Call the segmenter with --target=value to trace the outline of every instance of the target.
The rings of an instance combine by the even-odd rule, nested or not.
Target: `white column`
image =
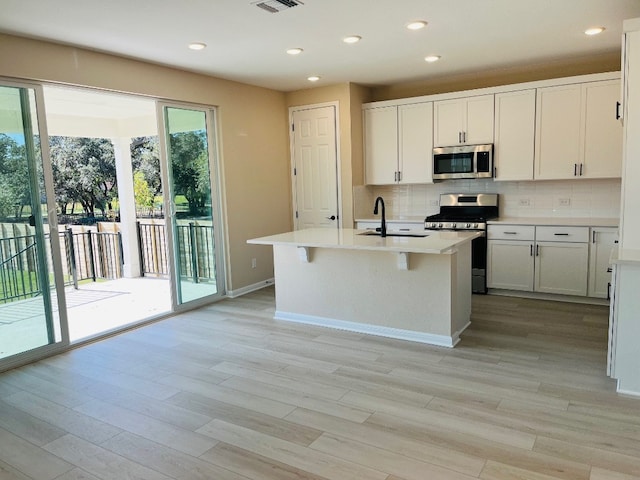
[[[139,257],[139,248],[136,221],[136,214],[132,165],[131,155],[130,151],[131,141],[130,137],[111,138],[114,147],[118,193],[120,205],[120,230],[122,235],[122,239],[124,260],[123,273],[125,278],[135,278],[141,276],[141,267]]]

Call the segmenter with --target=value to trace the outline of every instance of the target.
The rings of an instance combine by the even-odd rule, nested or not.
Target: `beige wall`
[[[362,184],[362,166],[363,162],[362,153],[362,137],[361,112],[362,102],[370,99],[368,89],[348,83],[295,91],[287,93],[285,99],[288,108],[333,102],[338,102],[339,113],[338,117],[339,129],[339,152],[340,158],[342,226],[346,228],[353,228],[353,184]]]
[[[272,248],[246,244],[247,239],[291,230],[288,160],[287,117],[283,93],[133,60],[55,44],[0,34],[0,73],[7,77],[92,87],[184,102],[190,102],[218,107],[220,152],[224,217],[227,225],[228,245],[228,289],[237,289],[262,281],[273,276]],[[257,258],[257,269],[251,269],[251,258]]]
[[[547,61],[539,63],[522,66],[440,77],[432,77],[412,82],[377,87],[372,89],[372,101],[391,100],[395,99],[489,87],[586,74],[619,71],[621,67],[620,58],[620,53],[606,53],[592,56]]]

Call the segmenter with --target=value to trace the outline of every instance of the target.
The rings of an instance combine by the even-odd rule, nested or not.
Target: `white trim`
[[[617,393],[632,396],[638,398],[640,398],[640,392],[636,391],[632,391],[621,389],[619,388],[620,382],[619,378],[617,381],[617,386],[616,391]]]
[[[492,295],[533,299],[583,304],[608,306],[610,303],[608,300],[601,298],[582,296],[576,296],[559,294],[513,290],[489,288],[488,294]]]
[[[343,221],[342,177],[340,126],[340,116],[339,101],[333,101],[307,105],[289,107],[289,121],[288,126],[290,149],[290,174],[292,191],[293,219],[294,230],[298,230],[298,220],[295,215],[297,209],[296,184],[295,186],[296,178],[293,173],[295,165],[294,146],[294,138],[291,127],[293,123],[293,116],[294,112],[309,110],[328,107],[334,107],[334,118],[336,158],[336,180],[337,202],[337,210],[338,220],[336,224],[338,228],[344,227]]]
[[[237,289],[227,291],[227,297],[231,298],[235,298],[261,289],[272,285],[275,283],[275,279],[273,277],[266,280],[259,282]]]
[[[451,336],[431,334],[420,332],[389,327],[361,323],[310,315],[279,311],[277,310],[274,315],[274,319],[342,330],[415,342],[451,348],[455,346],[460,340],[460,334],[470,325],[470,321],[459,331],[455,333]]]

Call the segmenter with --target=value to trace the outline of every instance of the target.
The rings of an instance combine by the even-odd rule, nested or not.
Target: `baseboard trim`
[[[459,336],[470,324],[470,322],[462,329],[451,336],[430,334],[421,332],[374,325],[310,315],[279,311],[277,309],[274,319],[286,321],[330,328],[384,337],[410,341],[432,345],[453,348],[460,340]]]
[[[226,296],[230,298],[235,298],[261,289],[272,285],[275,283],[275,279],[273,277],[266,280],[233,290],[227,290]]]
[[[590,297],[574,296],[558,294],[512,290],[497,289],[489,288],[488,294],[493,295],[514,297],[563,302],[576,303],[594,305],[602,305],[607,306],[609,305],[609,301],[605,299]]]

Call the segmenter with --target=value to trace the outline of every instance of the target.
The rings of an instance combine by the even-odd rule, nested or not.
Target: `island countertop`
[[[381,237],[374,235],[366,235],[367,230],[320,228],[312,228],[252,239],[246,241],[251,244],[278,245],[287,245],[301,247],[307,247],[398,252],[409,253],[444,254],[455,252],[456,247],[472,240],[482,235],[482,232],[456,231],[430,231],[426,237],[414,237],[405,235]]]

